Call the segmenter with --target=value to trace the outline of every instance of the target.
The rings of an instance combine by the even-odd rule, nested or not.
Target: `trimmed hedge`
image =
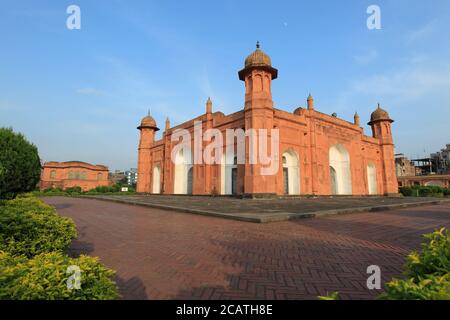
[[[399,191],[403,196],[414,197],[425,197],[429,196],[432,197],[436,197],[449,196],[450,194],[450,189],[448,188],[444,188],[437,186],[414,186],[410,187],[401,187],[400,186]]]
[[[136,193],[135,187],[117,184],[113,186],[100,186],[95,188],[88,191],[82,191],[81,187],[74,187],[68,188],[64,190],[57,188],[51,189],[53,188],[46,189],[42,191],[34,191],[32,194],[37,197],[42,196],[61,196],[84,195],[100,195],[104,194],[123,195],[127,195]],[[123,187],[128,187],[128,192],[122,192],[121,189]]]
[[[74,222],[69,218],[59,216],[54,208],[49,206],[36,198],[28,197],[7,201],[0,205],[0,250],[8,252],[14,255],[23,255],[30,257],[42,253],[53,251],[62,251],[69,247],[72,240],[76,238],[77,234]]]
[[[446,300],[450,299],[450,231],[443,229],[424,236],[426,240],[422,245],[422,250],[420,253],[414,251],[408,256],[404,274],[406,278],[403,280],[394,279],[390,282],[386,283],[386,292],[380,296],[380,299],[395,300]]]
[[[71,219],[59,216],[55,209],[28,194],[20,196],[14,200],[0,201],[0,299],[60,300],[65,299],[87,300],[114,299],[118,297],[118,290],[113,280],[114,272],[101,264],[98,259],[82,255],[78,258],[72,258],[63,253],[77,235],[75,225]],[[77,266],[80,270],[81,289],[69,289],[67,281],[74,273],[68,271],[69,266]]]
[[[117,286],[110,280],[114,275],[113,271],[105,267],[99,262],[98,258],[89,257],[83,255],[78,258],[71,258],[59,252],[44,253],[29,259],[23,256],[15,257],[7,253],[0,251],[0,299],[27,300],[105,300],[116,299],[118,296]],[[67,272],[68,267],[73,265],[78,266],[81,270],[80,279],[81,289],[69,289],[67,283],[72,274]]]

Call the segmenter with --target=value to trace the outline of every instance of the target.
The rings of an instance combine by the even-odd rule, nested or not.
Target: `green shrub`
[[[7,253],[0,251],[0,299],[41,300],[105,300],[114,299],[118,297],[117,287],[113,281],[114,272],[101,264],[97,258],[82,256],[78,258],[71,258],[59,252],[54,252],[41,254],[29,259],[23,256],[15,257]],[[81,269],[80,279],[81,289],[69,289],[67,283],[68,279],[74,274],[68,271],[68,266],[77,266]]]
[[[401,187],[399,188],[399,192],[404,196],[425,197],[429,196],[434,197],[441,197],[445,194],[446,190],[446,189],[443,188],[438,186],[414,186],[410,187]]]
[[[340,300],[339,294],[338,292],[334,292],[329,294],[328,294],[325,296],[319,296],[318,299],[321,300]]]
[[[0,250],[8,252],[14,255],[23,255],[30,257],[45,252],[65,250],[77,235],[75,225],[71,219],[57,215],[56,210],[38,199],[29,197],[27,198],[19,198],[4,202],[0,206]]]
[[[401,187],[400,186],[399,191],[403,196],[409,196],[407,197],[413,196],[413,189],[410,187]]]
[[[12,129],[0,128],[0,199],[13,199],[18,193],[27,192],[34,190],[40,178],[41,168],[37,147],[27,141],[22,134],[14,133]]]
[[[65,191],[66,193],[71,194],[78,194],[82,193],[82,188],[78,186],[73,186],[75,187],[66,188]]]
[[[444,196],[450,196],[450,188],[445,188],[443,191]]]
[[[424,236],[425,242],[423,243],[421,252],[414,251],[408,256],[404,274],[407,279],[401,280],[395,279],[390,282],[386,283],[386,292],[379,297],[382,299],[450,299],[450,231],[442,229],[433,233]]]
[[[415,279],[411,278],[403,280],[394,279],[386,284],[386,293],[380,295],[379,299],[392,300],[450,300],[450,275],[449,274],[442,276],[437,276],[429,275]]]

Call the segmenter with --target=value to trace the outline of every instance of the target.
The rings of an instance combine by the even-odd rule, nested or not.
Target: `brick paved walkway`
[[[117,281],[124,299],[308,299],[334,291],[339,291],[344,299],[371,299],[378,293],[368,291],[365,286],[367,266],[374,264],[381,266],[383,282],[394,276],[400,276],[406,253],[419,247],[421,240],[420,235],[441,227],[450,228],[450,204],[373,213],[363,213],[266,224],[255,224],[186,214],[96,200],[57,197],[44,199],[48,203],[55,206],[60,214],[71,217],[76,221],[80,236],[72,245],[72,252],[100,256],[104,263],[117,271]]]

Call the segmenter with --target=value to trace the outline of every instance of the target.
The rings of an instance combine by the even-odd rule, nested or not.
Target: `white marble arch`
[[[187,185],[193,181],[189,181],[188,177],[190,169],[193,168],[192,161],[192,156],[190,148],[181,148],[177,153],[175,157],[175,167],[174,190],[174,194],[188,194],[188,192],[192,190],[192,186]]]
[[[299,162],[299,158],[296,152],[292,149],[288,149],[287,151],[283,153],[282,157],[283,173],[283,187],[286,188],[285,193],[289,195],[300,195],[300,175]]]
[[[161,192],[161,172],[160,167],[161,166],[157,165],[153,168],[153,176],[152,189],[152,193],[155,194],[160,194]]]
[[[352,195],[352,187],[350,165],[350,157],[348,152],[344,146],[340,144],[337,144],[330,147],[329,151],[330,177],[331,184],[330,188],[332,194],[341,195]]]
[[[230,152],[226,154],[223,152],[221,160],[221,195],[233,195],[233,183],[236,184],[236,181],[233,181],[233,170],[237,170],[237,160],[236,156],[234,152]]]
[[[367,172],[368,190],[368,194],[371,195],[377,195],[377,178],[376,167],[373,163],[369,163],[367,167]]]

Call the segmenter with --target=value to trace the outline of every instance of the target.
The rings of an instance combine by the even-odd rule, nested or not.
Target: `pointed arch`
[[[223,153],[221,161],[221,195],[233,195],[237,193],[237,157],[234,152]]]
[[[190,183],[192,184],[192,179],[193,175],[191,175],[191,179],[189,179],[189,174],[192,173],[191,169],[193,169],[192,160],[192,156],[190,148],[187,147],[180,149],[177,153],[175,157],[175,169],[174,190],[174,194],[188,194],[189,191],[192,190],[192,185],[188,185]]]
[[[377,193],[377,178],[376,167],[373,163],[369,163],[367,167],[367,172],[368,190],[368,194],[371,195],[376,195]]]
[[[155,194],[160,194],[161,192],[161,172],[160,167],[161,166],[157,165],[153,168],[153,176],[152,189],[152,193]]]
[[[299,162],[299,158],[297,154],[294,150],[290,148],[285,152],[284,152],[282,156],[283,176],[283,183],[284,193],[288,195],[300,195],[300,175]]]
[[[337,144],[330,147],[329,152],[330,176],[330,189],[332,194],[341,195],[352,195],[352,187],[350,165],[350,158],[349,154],[347,150],[342,144]]]

